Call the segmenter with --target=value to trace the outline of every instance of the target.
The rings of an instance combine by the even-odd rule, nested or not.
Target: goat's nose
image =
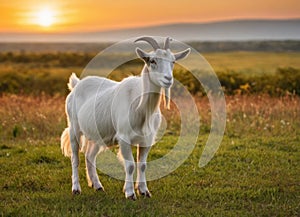
[[[172,77],[170,76],[164,76],[164,78],[170,81],[172,80]]]

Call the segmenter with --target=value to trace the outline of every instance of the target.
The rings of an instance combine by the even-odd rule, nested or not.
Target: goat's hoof
[[[135,194],[130,195],[132,196],[125,197],[128,199],[134,201],[137,199]]]
[[[97,188],[96,189],[92,183],[91,188],[94,188],[96,190],[94,191],[98,191],[101,192],[99,191],[105,192],[104,188],[101,186]]]
[[[150,192],[148,191],[145,192],[140,195],[147,197],[147,198],[151,198],[152,196]]]
[[[105,192],[104,188],[102,187],[100,187],[94,190],[98,191],[96,192]]]
[[[82,193],[81,192],[80,190],[73,189],[75,190],[72,190],[72,194],[74,195],[78,195]]]
[[[151,198],[152,196],[150,192],[148,191],[144,192],[139,192],[139,196],[140,195],[144,197]]]
[[[150,192],[148,191],[150,190],[145,190],[147,191],[143,192],[138,188],[137,187],[137,191],[139,195],[144,197],[151,198],[152,196]]]

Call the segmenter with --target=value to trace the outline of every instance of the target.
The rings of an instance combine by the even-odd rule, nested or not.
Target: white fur
[[[116,82],[108,79],[94,76],[90,76],[83,79],[79,80],[74,73],[71,75],[68,86],[71,91],[66,100],[66,111],[68,118],[68,127],[64,131],[61,138],[61,148],[64,155],[71,156],[72,168],[72,189],[73,193],[80,193],[81,189],[79,184],[78,169],[79,162],[78,153],[81,145],[81,149],[84,149],[87,171],[87,177],[89,185],[99,190],[103,189],[102,185],[99,180],[96,170],[96,156],[104,147],[112,145],[118,142],[120,147],[119,155],[122,157],[126,174],[124,188],[126,198],[136,199],[133,183],[133,176],[135,168],[134,158],[132,154],[131,145],[136,144],[138,149],[137,154],[137,179],[136,186],[139,193],[150,197],[151,195],[147,187],[145,173],[147,156],[150,149],[154,142],[156,134],[160,125],[161,117],[159,106],[163,88],[166,89],[169,98],[169,89],[173,82],[172,74],[173,64],[178,54],[172,54],[169,49],[158,49],[149,54],[137,48],[137,55],[146,62],[140,77],[129,77],[120,82]],[[189,52],[183,51],[187,53],[179,58],[184,58]]]

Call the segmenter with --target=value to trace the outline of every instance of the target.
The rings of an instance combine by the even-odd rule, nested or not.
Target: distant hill
[[[300,52],[300,40],[279,40],[275,41],[273,40],[269,41],[263,40],[256,40],[252,41],[193,41],[187,42],[189,45],[200,52],[213,52],[236,51],[253,51],[276,52]],[[9,42],[0,42],[0,53],[5,52],[16,52],[23,53],[21,52],[38,53],[54,53],[58,52],[91,53],[97,53],[111,45],[111,43],[98,42],[96,43],[81,43],[77,42],[69,43],[59,42],[61,43],[53,42],[46,42],[48,43],[36,42],[32,43],[26,42],[19,43]],[[173,43],[170,47],[173,48]]]
[[[300,19],[292,19],[288,20],[238,20],[203,23],[189,23],[171,24],[156,26],[152,26],[140,28],[114,30],[110,31],[90,32],[79,33],[79,32],[60,34],[37,34],[29,33],[25,34],[21,33],[0,33],[0,42],[98,42],[117,41],[142,35],[170,36],[178,40],[185,41],[234,41],[257,40],[300,40]]]

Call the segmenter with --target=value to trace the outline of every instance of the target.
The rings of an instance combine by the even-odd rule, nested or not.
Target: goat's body
[[[149,114],[146,109],[140,107],[138,108],[142,91],[142,86],[141,77],[130,77],[125,79],[121,82],[115,82],[107,79],[94,76],[90,76],[80,81],[74,88],[67,98],[67,111],[71,126],[75,132],[79,133],[85,136],[89,141],[93,141],[99,145],[114,145],[120,138],[130,144],[146,144],[148,139],[154,139],[155,135],[160,123],[160,111],[158,107],[158,99],[153,99],[154,105],[154,110]],[[145,93],[144,98],[155,98],[156,93]],[[149,133],[148,128],[150,127],[153,133]],[[81,135],[75,135],[79,138]]]

